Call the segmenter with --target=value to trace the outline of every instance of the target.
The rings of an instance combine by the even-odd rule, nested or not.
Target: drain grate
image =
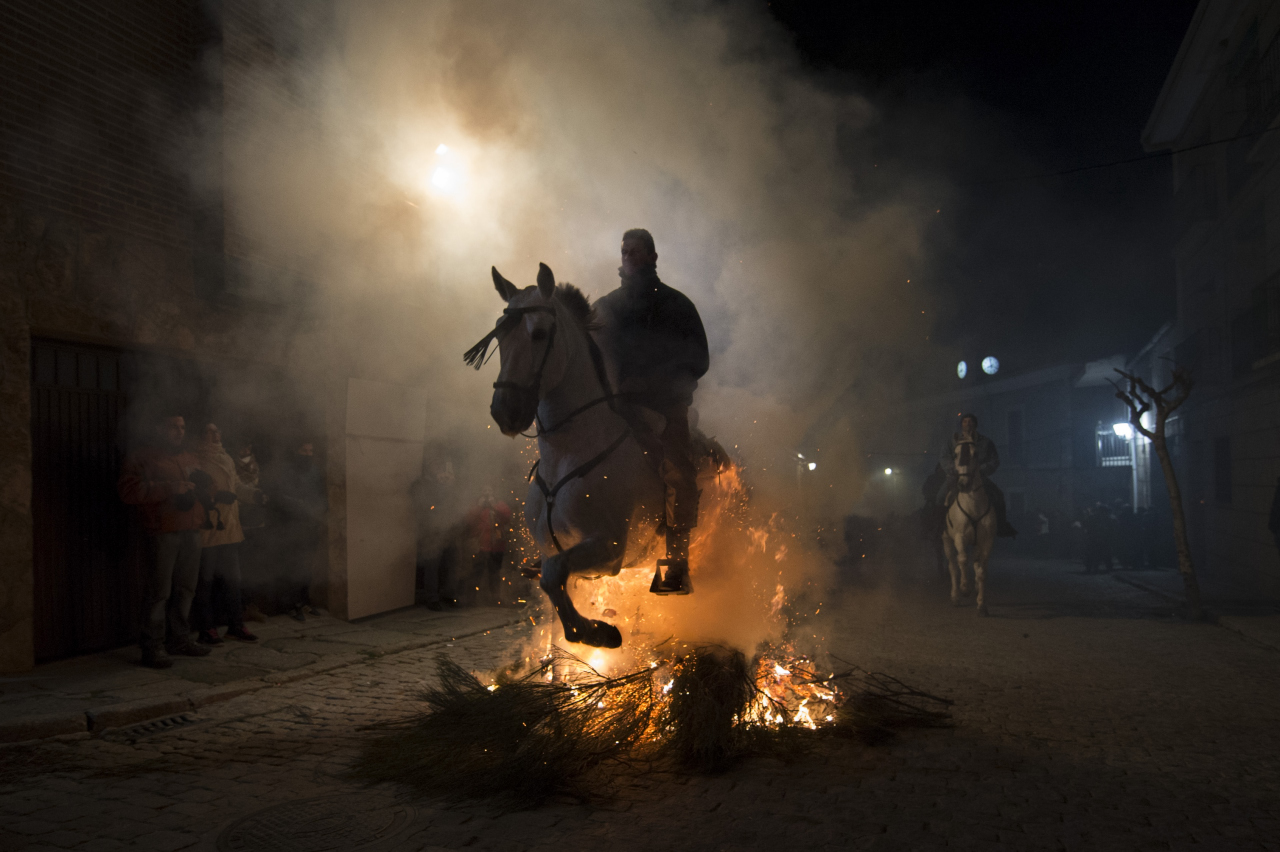
[[[191,713],[182,713],[174,716],[153,720],[108,732],[104,734],[104,738],[132,743],[149,736],[193,724],[199,720]]]
[[[330,852],[334,850],[374,850],[386,848],[407,832],[416,814],[410,805],[379,800],[363,801],[361,796],[343,795],[287,802],[269,807],[241,818],[226,828],[218,838],[217,847],[220,852]]]

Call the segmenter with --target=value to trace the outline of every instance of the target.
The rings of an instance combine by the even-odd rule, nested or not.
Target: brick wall
[[[0,198],[178,248],[187,248],[191,241],[190,206],[183,169],[183,152],[199,80],[198,66],[204,27],[200,0],[0,0]]]

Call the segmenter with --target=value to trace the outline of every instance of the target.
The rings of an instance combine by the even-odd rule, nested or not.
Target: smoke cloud
[[[429,390],[432,438],[463,437],[479,458],[511,458],[521,451],[488,427],[489,381],[464,368],[459,353],[490,327],[500,307],[486,273],[494,264],[521,287],[530,284],[540,260],[596,298],[616,286],[617,246],[625,228],[648,227],[657,241],[660,276],[695,300],[712,346],[712,368],[697,394],[702,426],[748,463],[753,478],[794,485],[796,451],[821,454],[809,487],[815,510],[844,512],[861,490],[858,413],[849,406],[848,388],[858,387],[857,400],[875,401],[898,386],[912,346],[923,342],[930,322],[912,279],[930,206],[924,186],[873,199],[862,192],[863,173],[875,166],[857,153],[859,136],[878,121],[873,105],[859,96],[826,90],[804,74],[783,33],[756,4],[621,3],[364,0],[338,4],[227,4],[223,179],[231,251],[294,271],[320,288],[328,342],[292,353],[301,372],[388,376]],[[277,61],[236,46],[255,43],[267,32]]]

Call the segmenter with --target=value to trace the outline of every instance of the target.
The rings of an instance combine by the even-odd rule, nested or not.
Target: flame
[[[811,661],[785,647],[761,656],[757,665],[756,680],[759,693],[748,712],[748,720],[771,726],[792,724],[814,729],[834,721],[838,704],[842,697],[839,690],[828,678],[821,675]]]

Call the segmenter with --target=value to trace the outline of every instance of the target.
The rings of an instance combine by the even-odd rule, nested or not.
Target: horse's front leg
[[[956,560],[959,583],[959,596],[966,598],[971,594],[970,582],[971,570],[971,557],[967,540],[963,530],[955,537]]]
[[[618,573],[626,548],[626,538],[624,534],[602,534],[586,538],[572,547],[545,560],[542,568],[540,586],[550,599],[561,622],[566,641],[613,649],[621,646],[622,639],[620,631],[613,625],[600,620],[586,618],[577,611],[567,590],[568,579],[574,575]]]
[[[979,616],[988,616],[988,611],[985,600],[985,587],[986,571],[989,558],[997,533],[995,521],[987,522],[984,517],[984,523],[978,528],[976,537],[974,563],[974,570],[977,598],[977,611]]]
[[[960,606],[960,570],[957,563],[957,549],[948,524],[947,528],[943,535],[942,542],[951,584],[950,598],[953,605]]]

